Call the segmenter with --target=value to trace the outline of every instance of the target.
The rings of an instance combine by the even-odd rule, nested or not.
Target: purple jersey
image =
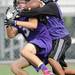
[[[64,23],[63,19],[58,18],[51,16],[47,17],[48,20],[47,27],[48,30],[50,35],[51,35],[52,39],[59,39],[64,37],[68,35],[69,35],[69,33],[66,28],[64,24]]]
[[[49,63],[48,62],[47,58],[48,60],[48,54],[50,53],[52,46],[52,41],[51,36],[50,36],[48,31],[46,25],[42,24],[44,23],[39,22],[37,28],[32,30],[29,30],[29,35],[25,38],[29,41],[28,42],[32,43],[38,47],[39,49],[39,50],[36,55],[42,60],[44,59],[45,60],[45,64]],[[25,37],[24,33],[25,35],[26,31],[25,28],[20,26],[15,26],[17,27],[19,32],[23,34]],[[26,20],[27,22],[28,18],[24,17],[22,17],[15,20],[24,21]]]
[[[58,5],[59,4],[57,4],[59,11],[60,17],[59,18],[52,16],[47,16],[48,23],[47,24],[47,28],[49,32],[51,37],[53,38],[51,39],[60,39],[68,35],[69,35],[69,33],[65,26],[64,21],[62,17],[62,13]]]

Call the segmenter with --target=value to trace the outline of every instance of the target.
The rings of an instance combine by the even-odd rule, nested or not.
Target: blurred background
[[[15,60],[19,58],[20,56],[19,50],[24,46],[26,42],[23,37],[21,34],[20,36],[20,34],[13,39],[10,40],[10,38],[9,40],[6,34],[5,27],[4,29],[4,24],[5,12],[8,6],[12,6],[13,0],[0,0],[0,75],[13,75],[10,70],[9,64],[11,63]],[[62,14],[64,18],[65,24],[71,34],[72,38],[72,44],[71,46],[66,53],[66,62],[70,64],[68,65],[74,65],[70,67],[75,68],[75,64],[74,66],[75,62],[75,0],[59,0],[58,3],[59,4],[63,14]],[[34,75],[38,75],[33,71],[35,70],[32,71],[31,68],[31,67],[26,70],[30,70],[28,71],[30,72],[34,72],[34,74]],[[4,72],[5,70],[5,74]]]

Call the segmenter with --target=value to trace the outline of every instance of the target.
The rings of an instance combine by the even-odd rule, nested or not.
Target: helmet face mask
[[[25,0],[21,0],[23,1],[19,0],[17,4],[17,9],[18,7],[21,11],[22,10],[26,7],[26,3]]]
[[[36,8],[37,4],[36,6],[36,1],[37,1],[39,0],[18,0],[14,0],[14,7],[17,11],[21,12],[24,8],[24,10],[28,10],[28,8]],[[40,0],[39,1],[43,1],[44,3],[53,2],[57,2],[59,0]],[[29,4],[29,5],[28,6],[28,4]]]
[[[17,11],[21,12],[23,9],[27,9],[26,4],[31,0],[14,0],[14,7]]]

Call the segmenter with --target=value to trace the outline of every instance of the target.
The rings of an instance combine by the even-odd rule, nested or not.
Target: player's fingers
[[[48,59],[49,63],[55,71],[56,71],[57,75],[65,75],[64,71],[59,63],[55,60],[51,58]]]
[[[75,75],[75,70],[71,69],[64,68],[65,74],[66,75]]]

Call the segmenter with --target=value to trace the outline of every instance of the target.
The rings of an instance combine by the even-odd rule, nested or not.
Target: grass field
[[[11,72],[10,67],[9,65],[8,65],[0,65],[0,75],[15,75]],[[29,73],[29,75],[38,75],[42,75],[40,73],[36,74],[38,73],[36,72],[35,71],[32,67],[29,67],[26,69]],[[69,68],[74,69],[75,69],[75,64],[69,64]],[[48,64],[47,66],[51,69],[51,66],[50,68]]]
[[[10,67],[9,65],[8,65],[0,65],[0,75],[15,75],[11,72]],[[26,67],[26,71],[28,71],[29,75],[39,75],[35,72],[34,68],[33,70],[32,67],[28,67],[27,69]],[[34,74],[31,74],[32,73]]]

